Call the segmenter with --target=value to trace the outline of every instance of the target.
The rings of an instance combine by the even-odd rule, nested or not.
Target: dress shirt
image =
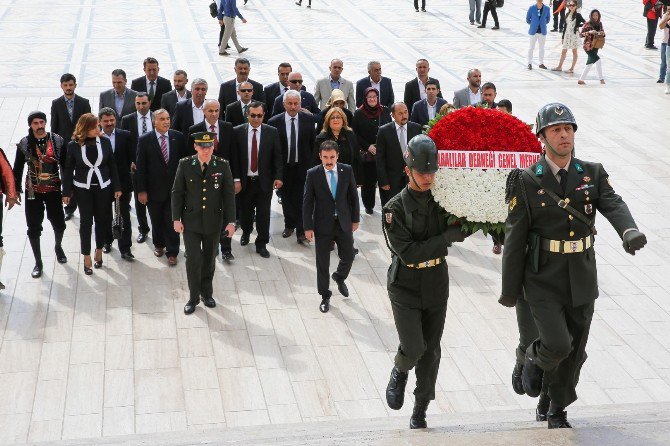
[[[66,105],[66,110],[67,110],[71,120],[72,120],[73,116],[74,108],[74,96],[70,99],[69,99],[64,96],[64,98]]]
[[[184,89],[182,94],[175,90],[177,99],[177,103],[179,103],[187,101],[189,99],[187,94],[187,90],[185,89]]]
[[[424,84],[421,80],[421,79],[417,77],[418,84],[420,96],[420,99],[425,99],[426,97],[426,89]],[[407,106],[411,108],[411,105],[408,104]]]
[[[394,120],[394,124],[396,129],[396,133],[402,150],[404,151],[407,146],[407,125],[402,126],[398,125]],[[403,136],[404,140],[402,142],[400,139],[400,130],[401,126],[404,131]]]
[[[210,123],[205,120],[206,130],[208,132],[212,132],[211,127],[213,125],[214,127],[214,131],[216,134],[217,141],[221,140],[220,139],[220,135],[219,130],[218,119],[214,124],[210,124]],[[216,151],[217,149],[215,146],[214,150]]]
[[[560,176],[558,173],[560,169],[564,169],[568,171],[571,159],[568,161],[564,167],[560,167],[555,163],[547,156],[545,156],[545,159],[553,175],[559,184],[560,184]]]
[[[161,137],[165,136],[165,141],[167,148],[167,160],[169,163],[170,153],[170,147],[169,134],[166,132],[163,136],[160,132],[156,130],[155,132],[158,142],[160,148],[161,144]],[[161,152],[161,157],[162,155],[162,150]]]
[[[382,103],[381,92],[381,79],[380,77],[380,81],[376,83],[370,78],[371,87],[376,89],[379,95],[379,101],[380,105]],[[411,106],[412,105],[408,106],[411,107]]]
[[[243,20],[244,18],[239,11],[236,4],[236,0],[222,0],[218,9],[218,14],[217,16],[218,20],[222,20],[224,16],[233,18],[238,17]]]
[[[114,96],[115,108],[117,112],[118,115],[121,116],[125,100],[125,94],[127,89],[123,91],[121,95],[120,95],[114,91]]]
[[[285,121],[287,138],[288,146],[288,150],[287,157],[290,153],[291,141],[291,119],[294,119],[287,113],[285,113]],[[296,113],[294,126],[295,126],[296,153],[295,163],[299,162],[298,161],[298,142],[299,122],[298,115]],[[291,161],[287,159],[287,163],[290,163]]]
[[[332,89],[341,89],[341,80],[334,80],[330,75],[329,77],[330,85]]]
[[[193,124],[197,124],[201,123],[204,119],[204,100],[200,107],[198,107],[192,100],[192,108]]]
[[[137,115],[138,131],[139,136],[141,136],[145,133],[142,133],[143,125],[143,118],[146,117],[146,122],[147,132],[149,132],[153,130],[153,126],[151,121],[151,117],[150,112],[143,116],[138,111]]]
[[[254,100],[251,100],[247,103],[246,104],[240,100],[241,107],[242,113],[243,118],[246,123],[247,119],[247,116],[245,112],[245,106],[248,107],[251,103]],[[271,112],[271,109],[269,112],[265,112],[267,113]],[[248,109],[247,110],[248,112]]]
[[[255,172],[251,172],[250,166],[251,164],[252,142],[254,126],[248,125],[248,161],[247,176],[258,176],[258,170]],[[260,153],[261,131],[261,125],[256,129],[257,151],[258,156],[257,159],[260,160]],[[259,161],[257,161],[257,168],[259,165]]]
[[[115,152],[115,131],[113,130],[111,134],[108,134],[103,132],[102,135],[106,137],[110,140],[113,152],[114,154]]]
[[[331,185],[331,180],[330,171],[332,170],[334,173],[335,180],[337,185],[339,180],[338,175],[337,163],[336,163],[334,168],[330,170],[326,169],[324,165],[324,170],[327,183],[332,196],[333,191]]]
[[[157,79],[153,81],[150,81],[147,77],[146,80],[146,90],[147,94],[149,94],[151,86],[151,82],[153,82],[154,91],[154,95],[155,95],[157,87]]]
[[[430,120],[434,119],[437,111],[436,106],[437,108],[437,99],[433,105],[432,105],[426,100],[428,115],[429,120]]]
[[[479,103],[480,101],[481,103],[481,89],[478,89],[477,93],[473,93],[471,89],[469,88],[468,87],[468,92],[470,100],[470,105],[474,105]]]

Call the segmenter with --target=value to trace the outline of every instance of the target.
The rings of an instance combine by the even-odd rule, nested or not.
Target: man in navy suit
[[[389,107],[395,102],[395,99],[391,79],[382,76],[381,62],[377,61],[370,61],[368,64],[368,69],[369,77],[361,78],[356,84],[356,106],[360,107],[364,100],[364,93],[367,88],[372,87],[376,89],[380,93],[379,98],[380,104]]]
[[[295,72],[291,72],[288,77],[289,89],[295,91],[299,92],[301,100],[301,111],[306,113],[317,114],[321,112],[320,108],[318,106],[314,97],[311,93],[302,90],[303,80],[301,73]],[[279,95],[274,102],[272,112],[272,116],[275,116],[285,111],[284,106],[284,99],[283,95]]]
[[[422,99],[425,99],[426,95],[425,88],[428,81],[432,80],[437,82],[438,89],[441,87],[438,80],[429,76],[430,67],[429,62],[423,58],[416,61],[416,68],[417,76],[405,84],[404,97],[403,102],[410,108],[417,102]],[[438,97],[442,98],[442,94],[439,92]]]
[[[135,91],[143,91],[147,93],[151,102],[151,111],[154,111],[160,108],[162,95],[171,91],[172,86],[169,80],[158,75],[159,71],[159,63],[154,57],[147,57],[143,62],[143,70],[146,75],[134,79],[131,84],[131,89]]]
[[[437,95],[440,93],[438,81],[431,79],[425,83],[426,98],[413,103],[410,121],[414,122],[423,127],[438,114],[440,109],[447,101]]]
[[[191,84],[192,94],[191,98],[176,105],[174,113],[171,118],[171,128],[180,132],[186,136],[190,127],[203,121],[204,119],[204,105],[205,99],[208,89],[208,84],[204,79],[196,78]]]
[[[329,289],[330,246],[333,239],[338,247],[339,263],[337,269],[331,276],[336,283],[339,291],[346,298],[349,294],[345,281],[349,274],[354,258],[353,232],[358,229],[360,218],[359,200],[356,182],[354,178],[352,167],[346,164],[337,163],[339,147],[335,141],[325,140],[319,148],[319,154],[322,164],[308,170],[305,184],[303,208],[303,222],[306,238],[310,241],[315,238],[317,278],[317,289],[322,298],[319,310],[324,313],[328,312],[330,299],[332,293]]]
[[[221,84],[218,99],[222,110],[226,110],[226,107],[230,104],[240,100],[239,92],[239,85],[243,82],[251,82],[254,91],[252,97],[255,100],[264,102],[265,98],[263,85],[253,80],[249,79],[250,67],[250,61],[245,58],[238,58],[235,62],[234,70],[236,74],[235,78]]]

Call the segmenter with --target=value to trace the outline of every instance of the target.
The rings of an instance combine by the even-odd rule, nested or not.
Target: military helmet
[[[404,153],[404,159],[407,166],[423,174],[430,173],[435,173],[438,169],[438,153],[437,148],[433,140],[425,135],[421,134],[414,137],[408,142],[407,147]]]
[[[576,131],[578,126],[577,125],[573,114],[568,107],[560,103],[551,103],[544,106],[538,111],[535,128],[536,135],[539,135],[542,130],[549,126],[560,124],[572,124],[574,131]]]

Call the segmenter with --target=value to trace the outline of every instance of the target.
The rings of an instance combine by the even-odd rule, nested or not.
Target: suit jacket
[[[166,109],[169,112],[170,116],[173,116],[178,100],[176,90],[172,90],[162,95],[160,103],[160,108]],[[187,99],[191,99],[192,95],[191,91],[186,90],[186,95]]]
[[[242,124],[247,123],[247,119],[243,112],[241,101],[237,101],[228,105],[225,110],[225,121],[231,123],[235,127]],[[270,113],[266,112],[266,116]]]
[[[237,95],[236,79],[232,79],[221,84],[218,99],[221,109],[225,110],[228,105],[238,100]],[[255,100],[265,102],[263,86],[259,83],[248,78],[247,82],[251,83],[253,87],[253,91],[252,100]],[[270,112],[267,109],[266,114]]]
[[[301,107],[306,109],[313,113],[313,114],[317,114],[321,112],[321,110],[317,105],[314,97],[311,93],[304,91],[300,91],[301,99]],[[275,100],[272,110],[272,116],[275,116],[285,111],[283,103],[283,96],[278,96]]]
[[[342,230],[346,232],[352,232],[352,223],[360,222],[360,213],[358,191],[352,168],[348,164],[336,163],[338,177],[335,198],[333,198],[323,165],[315,166],[307,171],[303,203],[303,223],[305,230],[314,230],[316,235],[328,235],[332,233],[334,215],[337,211],[338,221]]]
[[[124,130],[129,131],[131,135],[131,142],[130,142],[132,149],[132,162],[135,162],[136,158],[137,147],[139,136],[140,138],[137,117],[137,112],[133,112],[125,116],[121,119],[121,123],[120,127]]]
[[[74,129],[79,118],[85,113],[90,113],[91,111],[89,100],[75,94],[74,99],[72,120],[70,118],[64,96],[62,96],[52,101],[51,112],[51,131],[61,136],[66,141],[70,141]]]
[[[265,120],[266,124],[270,117],[272,111],[275,99],[282,94],[282,87],[279,82],[275,82],[264,87],[265,105],[266,103],[265,116]],[[302,85],[301,90],[306,91],[305,85]]]
[[[187,134],[191,126],[198,123],[193,121],[193,103],[192,99],[187,99],[189,100],[176,104],[174,115],[172,116],[170,128],[178,131],[185,135]]]
[[[380,127],[377,136],[376,144],[377,152],[375,156],[378,179],[379,186],[391,185],[392,189],[400,189],[408,182],[404,173],[405,164],[395,125],[395,120]],[[421,133],[421,126],[413,122],[406,123],[407,135],[407,141],[409,142],[411,138]]]
[[[259,182],[262,190],[267,193],[273,191],[273,184],[274,180],[283,180],[283,165],[281,151],[281,145],[277,130],[273,127],[263,123],[260,128],[261,135],[258,150],[258,170]],[[249,124],[242,124],[234,128],[234,149],[231,155],[232,163],[236,170],[233,174],[234,178],[241,180],[242,190],[247,186],[248,182],[247,175],[249,167],[248,132]]]
[[[115,96],[116,94],[114,89],[110,89],[105,91],[100,94],[99,106],[99,110],[105,107],[111,108],[117,112],[118,117],[122,117],[134,112],[136,110],[134,101],[137,94],[137,92],[126,87],[124,94],[124,103],[121,111],[116,110],[115,101]]]
[[[413,105],[411,110],[410,121],[414,122],[422,126],[426,125],[429,121],[428,108],[428,104],[426,98],[418,101]],[[438,96],[436,103],[436,114],[439,113],[440,108],[448,102]]]
[[[214,154],[219,157],[223,158],[230,161],[231,153],[233,142],[234,126],[230,123],[219,120],[218,123],[219,128],[218,145],[215,149]],[[194,147],[194,140],[192,136],[195,133],[209,131],[209,125],[205,120],[199,123],[194,125],[188,130],[187,139],[187,145],[185,148],[185,156],[188,156],[196,154]]]
[[[176,130],[168,130],[169,146],[169,160],[167,166],[164,160],[157,135],[154,130],[140,137],[138,141],[135,180],[135,189],[136,193],[148,192],[148,201],[153,202],[158,202],[169,200],[179,161],[184,152],[184,135]]]
[[[161,107],[161,100],[163,95],[169,92],[172,88],[171,82],[168,79],[158,76],[156,81],[154,95],[150,108],[151,112],[157,110]],[[142,76],[133,80],[131,84],[131,89],[138,92],[144,92],[149,93],[146,84],[147,80],[146,76]]]
[[[409,81],[405,84],[404,97],[404,102],[411,111],[412,106],[421,99],[419,85],[419,80],[416,76],[415,78]],[[429,81],[434,81],[438,83],[438,88],[440,88],[439,81],[433,78],[429,77]],[[443,97],[441,92],[437,94],[439,98]]]
[[[82,184],[86,184],[88,189],[92,183],[96,183],[100,184],[109,181],[108,185],[103,187],[111,187],[112,191],[121,191],[121,187],[110,140],[106,138],[98,138],[99,144],[98,159],[102,156],[102,160],[98,168],[100,174],[99,178],[94,171],[89,180],[89,171],[93,169],[88,166],[84,161],[84,155],[86,149],[82,150],[81,145],[75,141],[70,141],[67,147],[67,151],[65,164],[63,168],[63,196],[71,196],[75,182]]]
[[[380,83],[380,99],[381,105],[389,107],[395,102],[394,94],[391,79],[382,76]],[[371,82],[369,76],[367,76],[356,82],[356,107],[362,105],[364,98],[364,93],[367,88],[371,87]]]
[[[300,111],[297,115],[298,134],[296,138],[299,170],[303,175],[312,165],[313,148],[315,143],[315,136],[316,136],[313,116],[304,112]],[[285,120],[286,112],[283,112],[270,119],[269,125],[277,129],[281,145],[282,157],[282,161],[285,165],[288,161],[290,146],[289,139],[289,135],[286,130]]]
[[[453,106],[457,109],[471,105],[476,105],[470,103],[470,98],[469,94],[470,90],[469,86],[467,86],[460,90],[455,91],[454,93]]]
[[[115,144],[113,151],[119,179],[121,185],[121,189],[124,194],[132,192],[131,164],[135,159],[136,146],[132,145],[134,140],[132,135],[129,131],[118,128],[114,129]],[[107,136],[102,132],[102,137],[107,138]]]
[[[330,82],[330,77],[328,76],[317,81],[315,88],[314,97],[317,102],[320,109],[322,110],[326,108],[332,93],[332,88]],[[353,83],[350,81],[340,77],[340,89],[345,96],[348,109],[353,113],[356,108],[356,103]]]

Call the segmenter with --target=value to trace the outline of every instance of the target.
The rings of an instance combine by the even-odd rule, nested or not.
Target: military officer
[[[435,386],[441,355],[440,343],[446,315],[449,279],[445,257],[451,242],[464,240],[465,234],[457,227],[447,225],[448,214],[435,202],[431,190],[438,167],[437,149],[433,141],[425,135],[417,135],[410,140],[404,154],[406,166],[404,170],[409,179],[409,184],[386,203],[383,209],[383,230],[392,255],[392,262],[388,271],[387,286],[400,342],[386,392],[387,404],[396,411],[402,407],[409,370],[415,367],[416,378],[415,403],[410,422],[410,428],[426,428],[425,416],[429,402],[435,398]]]
[[[530,397],[537,397],[543,388],[547,390],[550,401],[547,417],[548,428],[571,428],[565,408],[577,399],[575,390],[586,355],[585,350],[598,291],[594,239],[595,232],[594,222],[596,209],[607,218],[622,239],[624,250],[633,255],[646,244],[646,237],[638,230],[627,206],[611,185],[608,174],[600,163],[583,161],[573,157],[574,137],[577,126],[572,112],[564,104],[552,103],[541,108],[536,118],[536,131],[547,152],[537,163],[524,171],[516,170],[509,177],[507,198],[509,204],[502,267],[502,291],[499,303],[512,307],[523,297],[529,306],[538,331],[538,338],[527,346],[522,373],[522,388]]]
[[[190,298],[184,308],[185,315],[193,313],[201,299],[208,308],[216,307],[212,283],[215,267],[216,249],[222,232],[221,228],[225,223],[227,237],[232,237],[235,230],[235,194],[232,174],[228,161],[213,155],[216,133],[200,132],[192,135],[196,155],[180,159],[172,191],[172,215],[175,231],[183,234],[186,253],[186,267]]]

